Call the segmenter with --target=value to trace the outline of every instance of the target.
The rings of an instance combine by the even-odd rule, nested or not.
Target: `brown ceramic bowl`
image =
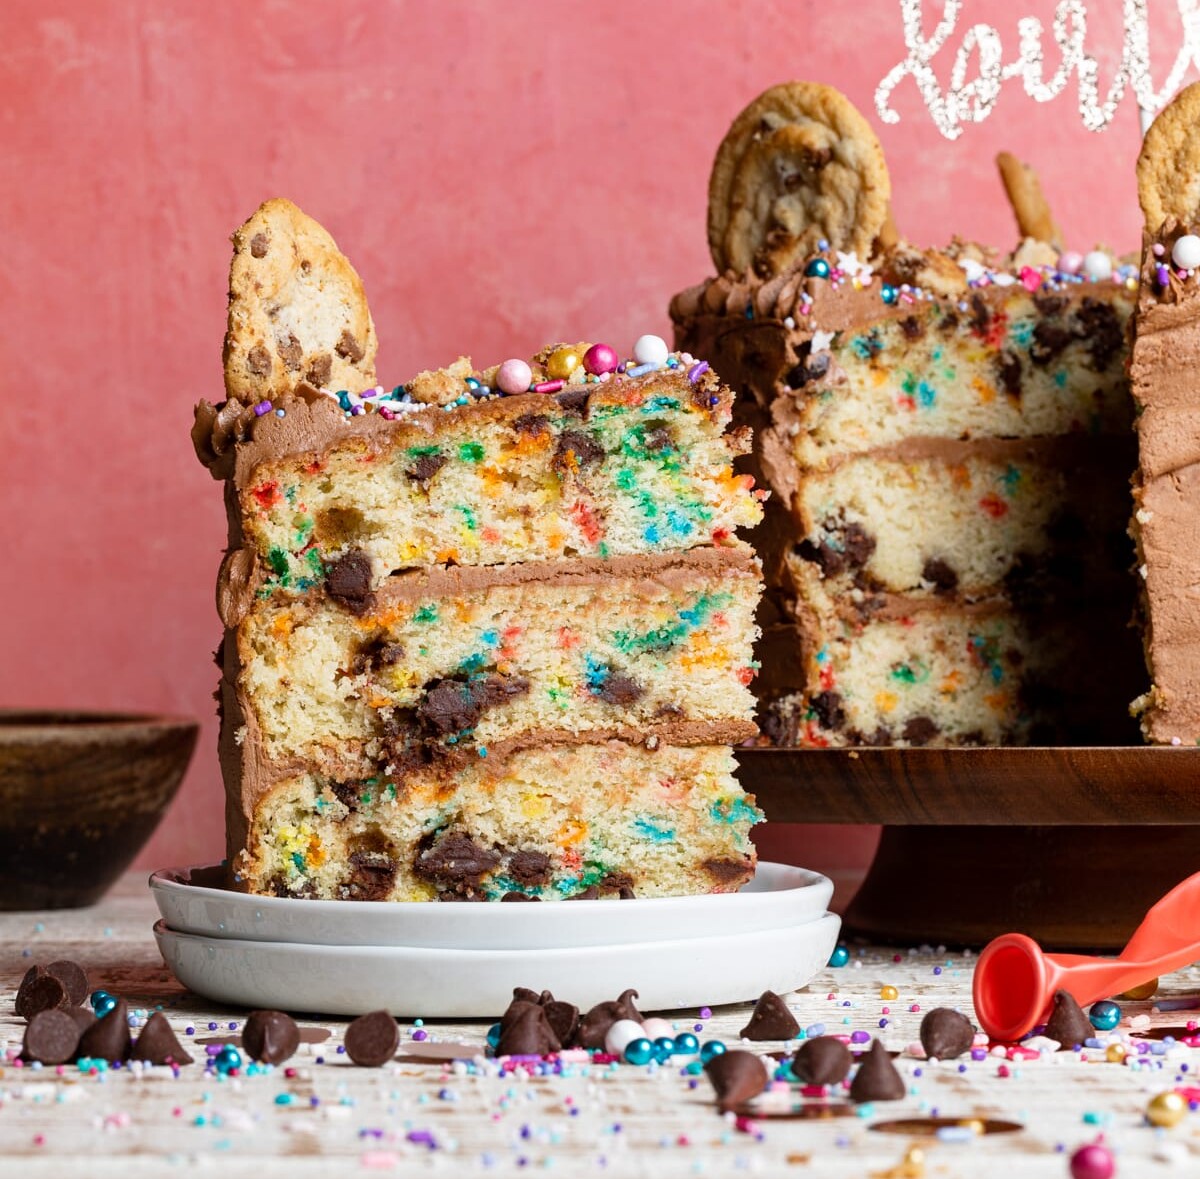
[[[0,910],[79,907],[95,902],[127,867],[155,829],[174,796],[196,745],[198,723],[178,718],[98,713],[0,710]]]

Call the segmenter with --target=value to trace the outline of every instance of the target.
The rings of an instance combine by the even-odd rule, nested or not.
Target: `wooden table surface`
[[[399,1060],[382,1069],[357,1068],[337,1053],[344,1021],[302,1020],[333,1030],[332,1039],[261,1075],[223,1078],[193,1067],[83,1075],[76,1069],[15,1067],[24,1028],[11,1007],[17,982],[29,965],[70,956],[88,967],[94,985],[125,996],[144,1014],[161,1004],[186,1045],[217,1023],[222,1031],[245,1015],[184,991],[162,965],[150,932],[156,914],[141,873],[130,875],[93,910],[0,914],[0,1176],[160,1176],[201,1174],[283,1176],[369,1174],[674,1176],[723,1175],[886,1177],[1065,1177],[1069,1152],[1102,1132],[1117,1156],[1117,1177],[1200,1173],[1200,1112],[1191,1113],[1173,1130],[1155,1130],[1142,1119],[1148,1099],[1200,1072],[1200,1052],[1180,1047],[1135,1067],[1105,1062],[1102,1049],[1030,1060],[928,1063],[904,1053],[896,1062],[911,1087],[906,1099],[827,1120],[761,1120],[742,1130],[715,1112],[707,1079],[682,1076],[679,1067],[575,1066],[564,1076],[498,1075],[494,1063],[471,1069]],[[867,947],[853,950],[850,966],[827,970],[806,989],[786,997],[803,1028],[822,1023],[829,1032],[871,1031],[899,1050],[914,1042],[922,1011],[942,1004],[970,1010],[971,957],[927,948],[913,952]],[[936,1115],[1021,1122],[1022,1131],[949,1141],[873,1130],[881,1121]],[[735,1043],[749,1005],[715,1009],[699,1036]],[[1156,1001],[1200,994],[1200,972],[1194,967],[1163,979]],[[435,1039],[482,1040],[484,1025],[447,1022],[424,1029]],[[1124,1004],[1126,1018],[1149,1012],[1154,1025],[1182,1024],[1188,1014],[1156,1012],[1145,1002]],[[673,1013],[681,1031],[700,1021],[696,1011]],[[898,988],[899,1000],[881,1001],[884,984]],[[411,1044],[414,1026],[404,1022],[401,1040]]]

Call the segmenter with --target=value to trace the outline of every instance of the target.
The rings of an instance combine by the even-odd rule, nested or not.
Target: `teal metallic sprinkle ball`
[[[1091,1024],[1099,1031],[1109,1031],[1114,1029],[1120,1021],[1122,1013],[1118,1004],[1110,1000],[1103,1000],[1092,1005],[1088,1013]]]
[[[838,945],[833,952],[828,964],[830,967],[837,968],[843,967],[847,965],[849,960],[849,952],[846,946],[842,945]]]
[[[642,1037],[630,1042],[626,1047],[624,1053],[624,1058],[627,1063],[634,1065],[647,1065],[654,1057],[655,1053],[654,1046],[649,1039]]]
[[[831,268],[829,262],[823,258],[817,258],[809,262],[804,272],[807,277],[814,277],[824,279],[830,278]]]
[[[670,1060],[675,1050],[675,1040],[671,1037],[658,1037],[653,1042],[653,1046],[654,1058],[658,1064],[665,1064]]]
[[[697,1054],[699,1050],[699,1042],[697,1038],[694,1034],[685,1032],[679,1035],[675,1038],[675,1054],[688,1056]]]
[[[708,1041],[700,1048],[700,1057],[702,1062],[706,1063],[715,1057],[726,1052],[726,1045],[720,1041]]]
[[[234,1070],[242,1067],[242,1057],[236,1048],[232,1045],[227,1044],[222,1048],[215,1061],[215,1067],[220,1074],[225,1075]]]
[[[109,1012],[115,1005],[116,1001],[110,993],[105,990],[97,990],[91,993],[90,1002],[94,1012],[99,1017],[101,1017]]]
[[[895,287],[885,283],[881,288],[881,297],[884,303],[890,305],[894,304],[898,297],[898,292]]]

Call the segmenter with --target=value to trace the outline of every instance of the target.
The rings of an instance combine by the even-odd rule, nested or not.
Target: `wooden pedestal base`
[[[844,918],[845,935],[910,947],[924,943],[979,947],[998,934],[1012,931],[1029,934],[1048,951],[1116,951],[1122,948],[1148,908],[1186,876],[1200,869],[1200,826],[1109,827],[1087,826],[990,827],[949,825],[884,827],[875,860]]]

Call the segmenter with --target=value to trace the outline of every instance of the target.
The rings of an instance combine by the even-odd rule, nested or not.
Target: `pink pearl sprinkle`
[[[915,1003],[909,1006],[909,1012],[920,1012],[920,1006]]]
[[[587,372],[593,375],[600,376],[615,371],[620,362],[620,358],[614,349],[607,344],[599,343],[591,346],[584,355],[584,366]]]

